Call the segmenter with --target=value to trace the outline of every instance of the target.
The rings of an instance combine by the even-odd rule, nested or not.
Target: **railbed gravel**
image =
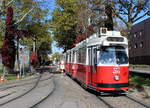
[[[136,99],[145,103],[150,106],[150,87],[144,87],[144,91],[139,91],[135,88],[130,88],[129,93],[128,95]]]

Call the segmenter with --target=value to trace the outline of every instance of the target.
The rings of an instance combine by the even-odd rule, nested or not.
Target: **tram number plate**
[[[120,69],[118,67],[114,67],[113,70],[114,75],[115,74],[119,74],[120,73]]]

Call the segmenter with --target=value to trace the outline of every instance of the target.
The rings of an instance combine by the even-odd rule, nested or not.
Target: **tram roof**
[[[84,40],[77,44],[75,48],[74,49],[78,48],[85,45],[86,46],[102,45],[107,45],[109,43],[113,44],[128,45],[128,43],[127,38],[121,35],[119,31],[106,31],[108,32],[104,34],[100,34],[96,33],[92,35],[88,38]],[[109,38],[107,37],[117,38],[121,38],[125,41],[120,42],[118,41],[119,42],[115,41],[110,41],[106,40]]]
[[[122,45],[127,46],[128,45],[128,41],[126,37],[122,36],[119,31],[107,31],[105,34],[101,33],[100,34],[96,33],[95,33],[88,38],[87,38],[79,43],[75,45],[77,46],[67,51],[66,53],[68,53],[74,50],[79,50],[77,49],[83,47],[86,46],[84,47],[93,46],[99,45],[106,46],[110,46],[110,44],[113,45]],[[109,38],[107,37],[111,37],[114,38],[112,37],[119,38],[119,37],[123,38],[124,41],[122,42],[110,41],[106,40]]]

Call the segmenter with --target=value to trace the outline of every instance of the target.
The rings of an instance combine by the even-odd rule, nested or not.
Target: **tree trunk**
[[[129,51],[131,46],[132,33],[131,35],[132,22],[128,22],[128,28],[127,26],[128,32],[128,36],[127,34],[128,41]]]
[[[112,6],[111,5],[107,5],[105,8],[105,12],[107,16],[107,20],[105,22],[105,27],[109,30],[113,30],[113,26],[114,26],[113,22],[112,13]]]
[[[20,66],[19,53],[19,39],[17,39],[17,72],[21,71],[20,70]],[[21,75],[21,74],[20,73],[20,75]]]

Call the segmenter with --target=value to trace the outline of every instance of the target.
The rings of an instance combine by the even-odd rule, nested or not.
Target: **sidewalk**
[[[150,74],[150,68],[129,68],[129,71],[132,73],[137,73]]]

